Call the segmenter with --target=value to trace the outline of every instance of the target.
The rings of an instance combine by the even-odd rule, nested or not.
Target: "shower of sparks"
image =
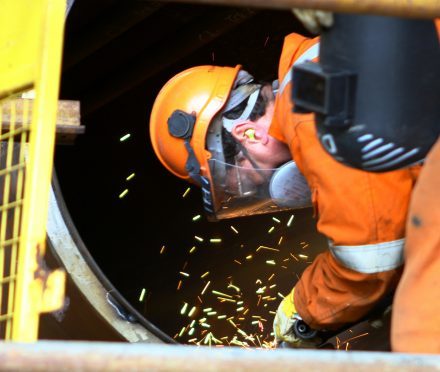
[[[232,288],[238,293],[240,293],[241,289],[240,291],[240,288],[232,284],[230,284],[229,283],[228,288]]]
[[[264,46],[264,49],[267,45],[270,37],[268,35],[265,40],[263,48]]]
[[[143,287],[139,298],[139,302],[143,302],[145,295],[146,291],[145,287],[144,289]]]
[[[185,191],[182,196],[182,198],[185,198],[187,196],[191,189],[189,186]]]
[[[128,194],[129,190],[127,189],[124,190],[124,191],[119,194],[119,199],[122,199],[123,198]]]
[[[243,234],[242,228],[231,225],[226,225],[227,230],[224,237],[216,233],[213,238],[208,238],[208,232],[204,230],[191,234],[196,243],[186,251],[189,257],[198,257],[210,251],[206,243],[221,243],[227,241],[232,237],[244,240],[232,242],[239,249],[231,256],[228,265],[220,267],[214,258],[211,264],[208,258],[206,267],[192,267],[189,258],[177,272],[177,289],[180,295],[191,293],[191,298],[183,297],[176,310],[182,320],[175,332],[175,338],[180,342],[200,346],[222,347],[227,346],[238,346],[248,349],[253,348],[272,349],[276,347],[273,342],[272,321],[280,302],[284,297],[282,292],[291,290],[283,285],[285,278],[292,278],[292,286],[298,275],[314,256],[297,253],[313,253],[306,242],[291,244],[290,237],[283,228],[277,224],[285,223],[283,218],[271,217],[268,226],[257,226],[252,235]],[[194,213],[188,216],[190,221],[199,221],[203,216]],[[240,271],[247,274],[245,284],[235,273]],[[256,276],[251,276],[253,265],[262,269]],[[287,227],[291,226],[295,216],[291,214],[287,221]],[[219,279],[218,267],[224,276],[224,281]],[[170,258],[170,253],[176,251],[167,249],[166,259]],[[181,197],[186,197],[190,191],[188,187]],[[221,252],[223,245],[219,245],[215,252]],[[263,240],[255,240],[259,233]],[[165,253],[165,244],[159,252]],[[270,234],[263,237],[265,230]],[[284,237],[279,233],[284,230]],[[344,343],[349,344],[350,339]]]
[[[212,290],[213,295],[214,294],[228,298],[232,298],[233,297],[229,295],[215,290]]]
[[[180,314],[183,315],[185,314],[188,306],[188,303],[185,302],[181,309]]]
[[[201,295],[203,295],[210,284],[212,282],[208,281],[203,289],[201,293]]]
[[[256,253],[257,252],[261,250],[268,250],[277,252],[281,251],[278,249],[269,247],[261,245],[256,249]]]
[[[178,336],[181,337],[183,336],[181,335],[183,335],[186,328],[187,327],[182,327],[182,328]]]
[[[127,139],[131,137],[131,134],[127,133],[129,134],[126,134],[120,138],[120,142],[123,142],[127,140]]]
[[[194,314],[197,308],[194,306],[193,306],[190,311],[189,310],[188,317],[189,317],[191,318]]]
[[[299,260],[296,256],[291,253],[290,252],[290,256],[295,259],[295,261],[299,262]]]
[[[131,173],[127,178],[126,176],[126,181],[129,181],[135,177],[135,173]]]
[[[370,333],[366,332],[365,333],[352,337],[342,342],[341,341],[341,345],[346,344],[344,343],[349,344],[349,342],[359,338],[367,336]]]

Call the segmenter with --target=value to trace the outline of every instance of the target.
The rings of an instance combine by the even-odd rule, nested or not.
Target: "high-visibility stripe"
[[[393,241],[368,245],[348,246],[335,246],[330,243],[330,250],[335,259],[341,263],[344,266],[357,272],[371,274],[391,270],[397,268],[403,264],[403,250],[405,238]]]
[[[320,43],[317,43],[305,51],[293,64],[293,66],[297,65],[306,61],[316,59],[319,55],[319,51]],[[292,79],[292,69],[289,69],[280,86],[279,89],[278,94],[282,94],[284,90],[287,85]]]

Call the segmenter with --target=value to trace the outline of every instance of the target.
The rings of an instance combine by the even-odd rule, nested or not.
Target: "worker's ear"
[[[261,130],[258,125],[254,122],[248,120],[243,122],[242,122],[235,125],[232,130],[232,136],[237,140],[243,144],[255,144],[259,143],[266,144],[268,140],[267,133]]]

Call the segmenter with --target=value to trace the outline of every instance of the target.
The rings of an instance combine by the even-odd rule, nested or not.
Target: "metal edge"
[[[49,241],[68,274],[90,304],[113,329],[129,342],[176,343],[175,341],[146,319],[121,295],[104,274],[94,260],[81,238],[71,218],[63,198],[57,178],[54,171],[50,193],[47,233]],[[107,300],[109,294],[126,312],[134,322],[130,322],[120,317],[112,306]]]

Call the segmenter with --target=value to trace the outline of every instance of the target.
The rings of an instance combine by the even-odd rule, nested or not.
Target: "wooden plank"
[[[71,100],[60,100],[58,103],[58,107],[56,125],[56,144],[72,144],[77,136],[77,135],[85,133],[85,127],[80,124],[80,102]],[[30,102],[29,109],[29,118],[32,114],[32,99],[22,98],[14,99],[15,109],[15,114],[16,118],[15,123],[15,128],[23,126],[23,117],[24,101],[26,100]],[[2,104],[2,133],[8,132],[10,127],[11,119],[11,101],[7,101]]]

